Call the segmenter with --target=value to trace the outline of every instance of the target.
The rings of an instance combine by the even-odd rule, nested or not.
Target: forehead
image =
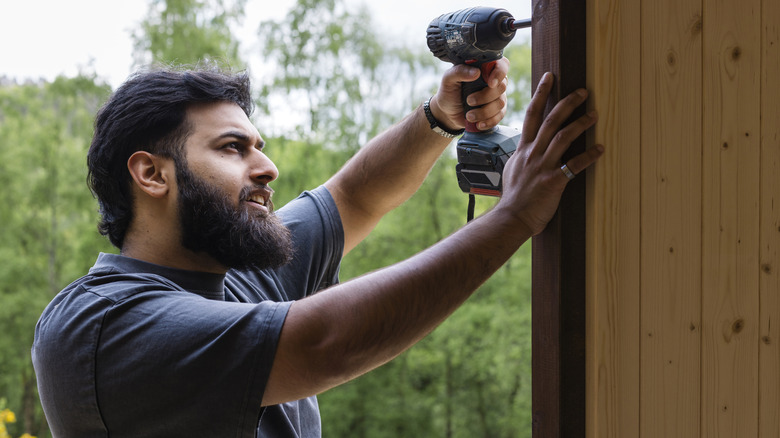
[[[209,140],[218,138],[229,132],[236,132],[257,141],[260,141],[260,136],[258,131],[241,108],[237,104],[230,102],[215,102],[211,103],[202,103],[193,105],[187,109],[187,119],[191,126],[191,131],[190,138],[194,140]]]

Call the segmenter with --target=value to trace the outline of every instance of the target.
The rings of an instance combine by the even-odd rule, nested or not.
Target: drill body
[[[480,78],[472,82],[463,84],[461,95],[464,113],[473,108],[466,103],[467,96],[488,86],[484,79],[493,71],[497,61],[503,57],[503,50],[514,37],[516,28],[531,26],[529,21],[517,23],[509,12],[503,9],[484,7],[474,7],[442,15],[432,21],[427,29],[427,44],[432,53],[440,59],[455,64],[465,64],[477,67],[481,70]],[[479,131],[473,123],[467,122],[466,131],[456,144],[458,162],[456,169],[459,186],[464,193],[494,196],[500,196],[502,188],[502,176],[504,165],[516,148],[520,140],[520,130],[504,126],[498,126],[488,131]]]

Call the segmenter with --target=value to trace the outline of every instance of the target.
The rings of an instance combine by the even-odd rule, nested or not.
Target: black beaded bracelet
[[[430,109],[430,102],[431,98],[430,98],[424,102],[423,105],[424,112],[432,130],[438,134],[446,138],[454,138],[464,133],[465,129],[462,129],[454,131],[448,129],[440,125],[439,123],[433,115]]]

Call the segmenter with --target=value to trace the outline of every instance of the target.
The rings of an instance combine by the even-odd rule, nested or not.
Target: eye
[[[241,143],[237,142],[231,142],[224,145],[223,145],[221,149],[226,150],[232,150],[236,151],[240,153],[243,153],[244,149],[244,147]]]

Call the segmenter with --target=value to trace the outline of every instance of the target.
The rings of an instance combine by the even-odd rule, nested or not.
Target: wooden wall
[[[591,92],[590,105],[599,111],[600,121],[587,141],[606,144],[607,153],[587,177],[587,426],[588,437],[780,437],[780,0],[587,0],[587,85]]]

